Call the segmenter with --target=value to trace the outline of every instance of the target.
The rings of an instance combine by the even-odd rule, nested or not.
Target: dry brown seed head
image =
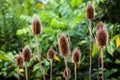
[[[55,50],[52,48],[50,48],[47,53],[47,59],[51,60],[52,59],[54,58],[55,54]]]
[[[90,2],[87,4],[86,13],[86,17],[89,19],[93,19],[94,17],[94,9]]]
[[[29,62],[31,57],[31,53],[29,47],[27,45],[23,50],[22,55],[23,53],[24,60],[25,62]]]
[[[23,65],[23,57],[20,53],[16,58],[16,65],[19,67]]]
[[[59,37],[58,41],[58,45],[60,54],[65,55],[67,55],[70,51],[70,49],[68,39],[64,33],[62,33]]]
[[[75,48],[73,51],[72,56],[72,62],[78,64],[80,63],[81,54],[79,50],[77,49],[79,48]]]
[[[100,29],[96,31],[96,35],[95,40],[96,38],[96,44],[100,47],[102,47],[106,45],[108,41],[108,32],[103,28],[104,29]]]
[[[69,79],[71,74],[71,72],[69,68],[67,68],[69,67],[65,68],[63,75],[65,78]]]
[[[103,29],[103,25],[104,25],[102,21],[100,21],[97,25],[96,27],[96,31],[100,29]]]
[[[36,17],[35,17],[32,23],[32,32],[34,35],[38,35],[42,33],[42,25],[38,18]]]

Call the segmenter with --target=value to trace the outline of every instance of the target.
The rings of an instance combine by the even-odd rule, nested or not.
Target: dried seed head
[[[96,31],[100,29],[103,29],[103,22],[101,21],[97,24],[96,29]]]
[[[24,60],[25,62],[29,62],[31,57],[31,53],[29,47],[27,45],[23,50],[22,55],[23,53]]]
[[[65,68],[63,75],[65,78],[69,79],[70,77],[71,72],[69,68],[67,68],[69,67]]]
[[[96,35],[95,40],[96,38],[96,44],[100,47],[102,47],[106,45],[108,41],[108,35],[107,31],[103,28],[104,29],[100,29],[96,31]]]
[[[36,17],[35,17],[32,23],[32,32],[34,35],[38,35],[42,33],[42,25],[38,18]]]
[[[19,67],[23,65],[23,57],[20,53],[16,58],[16,65]]]
[[[89,19],[93,19],[94,17],[94,9],[90,2],[89,2],[86,9],[86,17]]]
[[[59,37],[58,42],[59,52],[63,55],[67,55],[69,52],[70,51],[68,39],[64,33],[62,33]]]
[[[50,48],[47,53],[47,59],[51,60],[52,59],[54,58],[55,54],[55,50],[52,48]]]
[[[80,63],[81,54],[79,50],[77,49],[79,48],[75,48],[73,51],[72,56],[72,62],[78,64]]]

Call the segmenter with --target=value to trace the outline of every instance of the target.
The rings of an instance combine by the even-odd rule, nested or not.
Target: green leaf
[[[110,55],[113,56],[114,50],[115,52],[115,49],[113,41],[109,41],[111,42],[107,45],[107,50]]]
[[[4,54],[0,54],[0,60],[9,60],[7,56]]]
[[[39,69],[40,69],[39,65],[40,66],[38,62],[37,64],[34,65],[33,72],[34,72]]]
[[[71,6],[74,7],[77,5],[82,3],[82,0],[72,0],[71,2]]]
[[[43,61],[47,67],[48,66],[50,65],[50,64],[47,59],[44,59]]]
[[[98,48],[96,44],[94,44],[93,47],[92,53],[92,57],[94,57],[98,50]]]
[[[16,35],[22,35],[27,33],[28,32],[29,32],[28,26],[26,29],[26,27],[18,30],[17,29]]]
[[[115,62],[116,64],[120,64],[120,59],[116,59]]]

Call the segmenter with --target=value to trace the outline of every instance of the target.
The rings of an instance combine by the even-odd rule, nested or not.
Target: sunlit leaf
[[[28,28],[25,28],[17,30],[16,34],[18,35],[22,35],[27,33],[28,31],[29,33],[29,29]]]
[[[37,3],[36,6],[42,9],[46,8],[45,7],[44,4],[40,3]]]
[[[19,70],[20,74],[22,72],[24,72],[24,70],[25,69],[21,68]]]
[[[60,58],[57,56],[56,56],[53,58],[57,61],[60,61]]]
[[[98,51],[98,47],[95,43],[93,46],[92,55],[93,58]]]
[[[116,47],[118,48],[120,45],[120,41],[119,37],[117,37],[116,42]]]

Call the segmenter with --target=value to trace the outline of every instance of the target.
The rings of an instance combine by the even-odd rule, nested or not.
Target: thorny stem
[[[67,56],[64,56],[65,68],[68,68],[67,63]]]
[[[41,64],[41,56],[39,50],[38,41],[38,37],[39,36],[35,35],[36,41],[36,45],[37,49],[38,59],[40,64],[40,68],[42,75],[44,79],[45,80],[46,80],[44,73],[44,70],[42,65]]]
[[[67,61],[67,56],[65,54],[64,56],[65,68],[66,70],[68,68]],[[66,80],[69,80],[69,77],[66,77]],[[68,70],[67,73],[69,76]]]
[[[101,47],[101,59],[102,71],[102,80],[104,80],[104,59],[103,56],[104,58],[103,52],[104,54],[103,49],[103,47]]]
[[[52,80],[52,60],[50,60],[50,80]]]
[[[74,63],[74,68],[75,80],[77,79],[77,71],[76,73],[77,69],[77,65],[78,64]]]
[[[90,39],[90,61],[89,74],[89,80],[91,80],[91,75],[92,77],[91,73],[92,75],[92,20],[89,20],[89,27]]]
[[[19,68],[19,65],[18,67],[18,71],[17,69],[18,73],[18,80],[20,80]]]
[[[25,68],[26,80],[28,80],[28,76],[27,67],[27,62],[25,62]]]

